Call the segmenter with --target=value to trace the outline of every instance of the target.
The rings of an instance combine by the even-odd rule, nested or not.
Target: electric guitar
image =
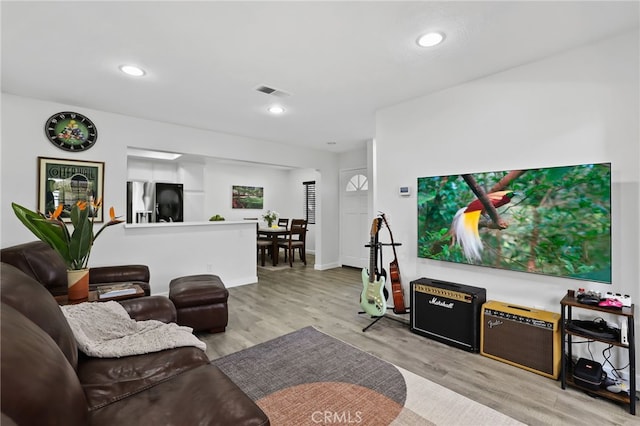
[[[383,316],[387,309],[386,302],[386,297],[384,296],[385,284],[385,275],[384,270],[379,275],[376,270],[377,252],[377,237],[381,219],[376,217],[373,221],[370,233],[370,252],[369,269],[363,268],[362,272],[363,288],[361,295],[360,305],[365,312],[374,317],[378,317]]]
[[[404,296],[401,283],[400,274],[394,240],[391,230],[384,214],[382,214],[382,219],[389,232],[391,243],[393,249],[394,259],[390,264],[389,269],[391,281],[391,285],[394,304],[393,312],[397,314],[403,314],[408,313],[404,303]]]

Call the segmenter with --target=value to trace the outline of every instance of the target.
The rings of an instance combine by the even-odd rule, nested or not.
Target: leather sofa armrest
[[[145,292],[146,297],[150,295],[150,287],[148,284],[150,280],[150,275],[149,268],[145,265],[121,265],[119,266],[114,266],[96,267],[90,268],[89,275],[89,282],[91,289],[95,289],[96,286],[107,283],[132,282],[140,285]]]
[[[174,305],[169,298],[162,296],[149,296],[123,300],[119,302],[129,314],[131,318],[138,321],[149,320],[157,320],[166,323],[177,322],[177,313]]]
[[[145,265],[122,265],[120,266],[116,266],[94,267],[90,269],[89,284],[95,284],[113,282],[149,282],[150,278],[149,268]]]

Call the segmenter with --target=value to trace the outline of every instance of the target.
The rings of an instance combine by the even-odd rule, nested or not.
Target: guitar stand
[[[404,324],[404,322],[398,319],[392,317],[388,317],[385,315],[376,317],[372,315],[373,321],[369,325],[362,329],[362,332],[365,332],[371,327],[375,324],[381,319],[386,317],[387,318]],[[365,244],[365,247],[371,248],[372,247],[377,247],[378,249],[383,246],[400,246],[402,243],[385,243],[377,242],[373,244]],[[380,262],[382,265],[382,252],[380,249]],[[358,314],[365,314],[365,311],[359,311]],[[387,310],[393,309],[393,307],[386,307]]]
[[[370,248],[370,249],[375,247],[375,249],[378,253],[380,257],[380,264],[383,264],[382,256],[382,252],[381,248],[384,246],[399,246],[402,244],[393,242],[389,243],[383,243],[378,241],[378,236],[376,231],[375,236],[369,244],[365,244],[365,247]],[[405,322],[399,319],[388,316],[384,315],[378,316],[370,316],[374,319],[369,325],[362,329],[362,332],[365,332],[382,318],[387,318],[401,323],[406,324]],[[382,272],[380,273],[386,276],[386,272],[381,268]],[[364,314],[368,312],[363,311],[359,311],[358,314]],[[395,309],[392,307],[387,307],[386,310]],[[375,272],[371,270],[369,272],[371,275]],[[384,217],[382,217],[379,221],[384,220]],[[394,255],[395,253],[395,247],[394,249]],[[370,269],[374,269],[371,266]],[[376,268],[375,268],[377,273],[377,266]]]
[[[362,332],[365,332],[371,327],[375,324],[381,319],[385,318],[399,322],[403,324],[405,324],[405,322],[399,319],[384,315],[376,317],[370,317],[374,319],[373,320],[369,325],[362,329]],[[365,311],[361,311],[357,314],[362,314],[366,313]],[[388,307],[387,310],[393,309],[392,307]]]

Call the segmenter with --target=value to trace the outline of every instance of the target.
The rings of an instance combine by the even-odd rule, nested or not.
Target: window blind
[[[316,202],[315,181],[309,181],[303,182],[304,188],[304,204],[305,218],[308,224],[315,224],[316,216]]]

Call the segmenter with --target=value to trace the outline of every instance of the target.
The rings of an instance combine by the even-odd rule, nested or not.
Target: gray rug
[[[307,425],[330,424],[392,425],[522,425],[518,421],[405,370],[391,364],[321,332],[312,327],[308,327],[213,361],[267,413],[273,425]]]

